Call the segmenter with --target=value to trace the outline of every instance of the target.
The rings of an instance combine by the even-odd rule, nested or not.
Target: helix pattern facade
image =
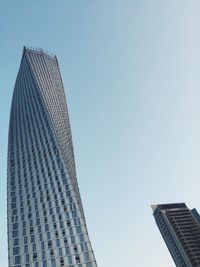
[[[10,118],[8,149],[8,184],[7,188],[8,204],[8,235],[9,267],[97,267],[94,254],[91,245],[88,234],[76,177],[74,156],[71,132],[67,107],[62,80],[59,69],[57,58],[40,49],[34,49],[25,47],[15,85],[12,102]]]

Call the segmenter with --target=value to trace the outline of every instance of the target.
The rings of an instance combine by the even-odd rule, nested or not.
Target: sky
[[[0,267],[8,266],[7,260],[6,175],[7,145],[9,116],[12,94],[24,45],[42,48],[57,55],[66,92],[72,130],[78,180],[90,237],[99,267],[128,267],[132,266],[147,267],[164,267],[175,266],[154,221],[150,205],[159,203],[186,202],[189,208],[195,207],[200,211],[200,88],[200,2],[196,0],[139,0],[100,0],[47,0],[21,1],[0,0],[0,121],[1,125],[0,152],[0,200],[1,206],[0,227]]]

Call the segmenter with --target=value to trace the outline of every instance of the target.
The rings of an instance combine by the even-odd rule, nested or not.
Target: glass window
[[[19,247],[14,247],[13,250],[13,255],[18,255],[19,253]]]
[[[55,259],[52,259],[51,262],[51,267],[56,267],[56,264]]]
[[[21,262],[21,257],[20,256],[16,256],[15,259],[15,264],[20,264]]]

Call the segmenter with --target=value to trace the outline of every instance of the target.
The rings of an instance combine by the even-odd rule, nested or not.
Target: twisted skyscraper
[[[47,53],[40,49],[32,49],[25,46],[14,90],[10,118],[8,152],[8,232],[9,266],[14,267],[93,267],[97,266],[90,242],[85,221],[76,175],[71,132],[67,107],[62,80],[60,73],[56,56]]]

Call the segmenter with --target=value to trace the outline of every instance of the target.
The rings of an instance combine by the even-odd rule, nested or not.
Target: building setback
[[[8,233],[9,267],[97,267],[94,254],[91,245],[88,234],[78,186],[76,176],[74,156],[70,125],[63,85],[56,56],[50,54],[40,49],[35,49],[24,47],[22,58],[14,89],[10,117],[8,151],[8,163],[7,167],[8,177],[7,197],[8,213]]]
[[[152,205],[153,213],[158,227],[166,244],[177,267],[195,267],[200,266],[200,230],[199,219],[200,217],[198,213],[195,209],[191,210],[183,203],[173,203],[175,204],[170,204]]]

